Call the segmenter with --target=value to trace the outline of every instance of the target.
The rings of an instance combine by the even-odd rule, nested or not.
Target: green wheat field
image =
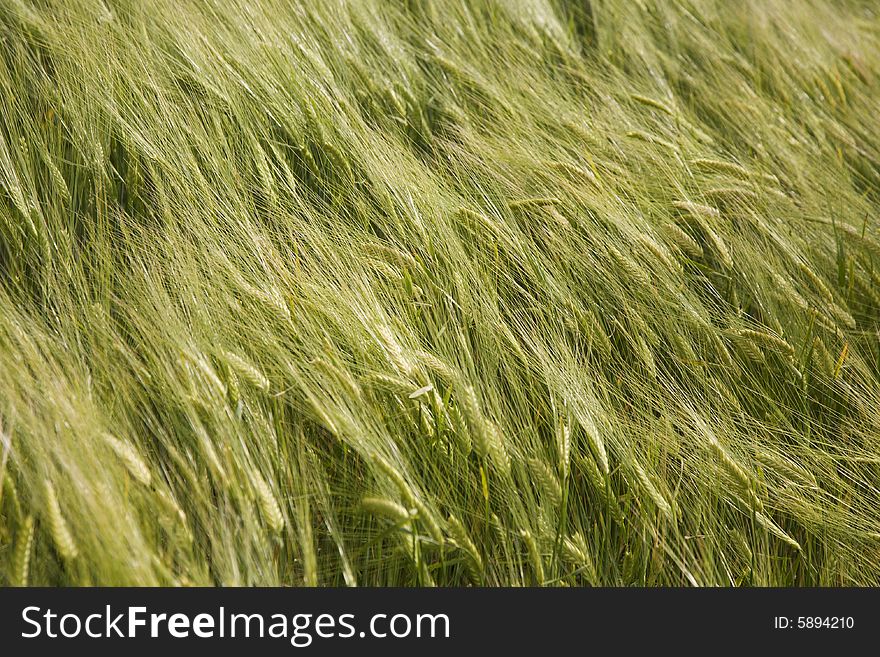
[[[880,6],[871,0],[1,0],[0,25],[0,585],[573,586],[841,586],[878,584],[880,570]]]

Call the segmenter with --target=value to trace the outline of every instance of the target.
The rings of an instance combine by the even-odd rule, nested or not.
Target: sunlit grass
[[[880,582],[880,56],[880,16],[874,3],[855,0],[643,0],[447,0],[290,2],[286,0],[4,0],[0,13],[0,583],[180,585],[848,585]]]

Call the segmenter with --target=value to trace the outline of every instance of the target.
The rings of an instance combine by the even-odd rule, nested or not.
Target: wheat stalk
[[[676,149],[675,145],[671,142],[660,137],[643,131],[628,131],[625,135],[629,138],[660,146],[668,150],[675,151]]]
[[[448,528],[451,536],[456,546],[460,548],[466,555],[466,561],[472,581],[476,584],[480,583],[482,579],[483,565],[483,561],[476,546],[471,539],[463,524],[453,515],[448,516]]]
[[[575,180],[585,180],[598,187],[599,183],[595,174],[589,169],[563,162],[551,162],[547,165],[552,169],[560,172]]]
[[[585,573],[590,583],[594,585],[600,581],[597,570],[589,549],[582,533],[577,532],[568,537],[564,538],[561,545],[563,556],[571,563],[576,566]]]
[[[756,512],[754,516],[758,523],[766,529],[772,534],[799,552],[803,552],[799,543],[790,536],[767,516],[760,512]]]
[[[258,505],[263,516],[269,527],[274,534],[279,534],[284,527],[284,517],[278,502],[269,485],[263,477],[254,470],[251,477],[252,484],[257,497]]]
[[[514,210],[520,210],[524,211],[536,209],[542,209],[547,207],[561,205],[562,201],[556,197],[531,197],[510,202],[509,207]]]
[[[522,529],[520,534],[526,546],[530,561],[531,561],[537,585],[542,586],[546,580],[543,565],[543,560],[537,542],[532,534],[528,530]]]
[[[558,468],[563,481],[567,481],[570,473],[571,465],[572,433],[571,423],[561,416],[557,422],[557,428],[556,433]]]
[[[613,245],[609,245],[608,248],[613,258],[629,279],[633,281],[641,287],[647,289],[651,289],[651,279],[645,269],[635,262],[630,256],[623,253]]]
[[[102,437],[104,441],[118,457],[132,477],[143,485],[149,487],[152,480],[152,476],[149,468],[138,452],[132,445],[113,436],[105,433]]]
[[[713,220],[720,218],[720,213],[717,209],[710,206],[689,201],[674,201],[673,207],[697,219],[708,219]]]
[[[798,268],[807,278],[813,286],[820,294],[828,304],[834,303],[834,298],[832,292],[819,275],[810,267],[804,263],[798,263]]]
[[[662,228],[668,239],[683,253],[697,260],[703,257],[703,250],[699,243],[679,226],[673,223],[667,223]]]
[[[735,331],[733,335],[738,338],[749,342],[758,348],[765,350],[773,351],[788,357],[794,357],[795,353],[794,347],[781,337],[765,332],[747,329]]]
[[[361,500],[361,505],[364,510],[374,515],[385,517],[390,519],[397,525],[406,525],[411,521],[412,517],[410,510],[398,503],[385,498],[366,497]]]
[[[419,350],[415,352],[416,358],[431,372],[448,382],[456,381],[457,377],[453,369],[444,361],[438,357],[428,352]]]
[[[657,109],[671,116],[675,116],[675,112],[672,107],[659,100],[638,94],[632,94],[630,98],[640,104]]]
[[[672,506],[662,493],[658,489],[642,466],[634,460],[630,465],[638,483],[664,517],[673,522],[674,516]]]
[[[71,562],[79,556],[79,552],[76,543],[63,515],[53,484],[47,479],[44,483],[47,521],[58,554],[67,562]]]
[[[30,570],[31,555],[34,541],[34,516],[28,515],[21,524],[18,531],[12,559],[13,569],[13,586],[24,587],[28,586]]]
[[[536,458],[530,458],[529,463],[530,469],[539,488],[542,491],[548,496],[551,506],[555,508],[559,507],[562,501],[562,488],[556,475],[553,471],[551,467],[541,460]]]
[[[721,160],[704,158],[698,158],[691,161],[691,164],[701,169],[708,171],[726,173],[744,179],[748,179],[752,176],[749,171],[743,167],[735,163]]]
[[[708,442],[710,448],[720,461],[724,468],[742,488],[750,498],[752,506],[759,511],[763,511],[763,504],[755,491],[755,482],[728,452],[721,444],[715,436],[710,433]]]

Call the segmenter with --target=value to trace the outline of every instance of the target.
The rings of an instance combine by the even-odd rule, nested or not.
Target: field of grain
[[[880,580],[880,7],[873,0],[2,0],[0,15],[0,584],[521,586],[866,585]]]

